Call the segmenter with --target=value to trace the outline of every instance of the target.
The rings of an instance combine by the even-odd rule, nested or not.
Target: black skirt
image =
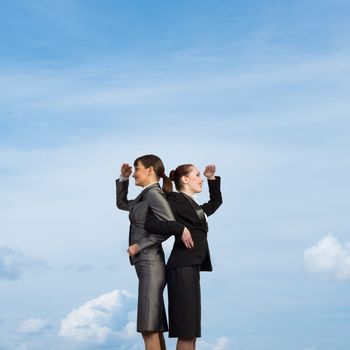
[[[176,267],[167,270],[168,295],[169,301],[169,337],[173,337],[185,339],[199,337],[201,336],[201,306],[200,283],[200,266],[185,266],[183,267]]]

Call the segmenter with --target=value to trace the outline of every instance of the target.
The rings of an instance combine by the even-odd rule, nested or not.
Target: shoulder
[[[156,200],[160,198],[165,198],[165,195],[161,188],[157,185],[149,187],[145,190],[144,197],[148,199],[146,200]]]
[[[180,203],[184,201],[185,197],[181,194],[178,192],[170,192],[166,194],[166,197],[170,204],[171,203]]]
[[[148,188],[145,192],[149,193],[150,195],[155,194],[160,194],[164,195],[164,193],[162,189],[160,188],[158,184],[157,185],[153,185]]]
[[[168,192],[166,195],[167,199],[180,198],[183,196],[178,192],[171,191],[173,192]]]

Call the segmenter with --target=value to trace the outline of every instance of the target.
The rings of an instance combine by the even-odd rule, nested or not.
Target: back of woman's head
[[[175,184],[176,189],[179,191],[182,189],[183,185],[181,181],[181,179],[183,176],[187,176],[191,171],[193,166],[193,164],[181,164],[183,165],[179,165],[176,169],[171,171],[169,175],[170,178]]]
[[[163,163],[161,159],[157,156],[152,154],[148,154],[137,158],[134,162],[134,166],[136,166],[139,162],[146,168],[152,167],[158,179],[162,178],[163,180],[163,184],[162,188],[165,193],[172,191],[172,183],[170,179],[165,175],[165,168]]]

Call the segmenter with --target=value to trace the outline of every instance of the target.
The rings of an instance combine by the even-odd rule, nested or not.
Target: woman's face
[[[200,193],[202,190],[203,179],[201,178],[199,170],[195,167],[193,165],[190,172],[185,176],[183,176],[183,180],[182,178],[184,184],[190,192],[195,193]]]
[[[134,177],[135,181],[135,185],[139,186],[144,187],[148,184],[150,180],[150,176],[151,168],[145,168],[145,167],[139,160],[138,162],[134,168],[134,173],[133,171],[132,177]]]

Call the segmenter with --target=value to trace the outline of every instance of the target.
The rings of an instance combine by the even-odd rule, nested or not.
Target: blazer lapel
[[[192,207],[195,211],[197,215],[200,220],[204,230],[206,231],[204,232],[208,232],[208,226],[204,211],[203,210],[197,203],[197,202],[192,199],[191,197],[186,194],[182,192],[180,193],[184,195],[184,196],[190,203]]]

